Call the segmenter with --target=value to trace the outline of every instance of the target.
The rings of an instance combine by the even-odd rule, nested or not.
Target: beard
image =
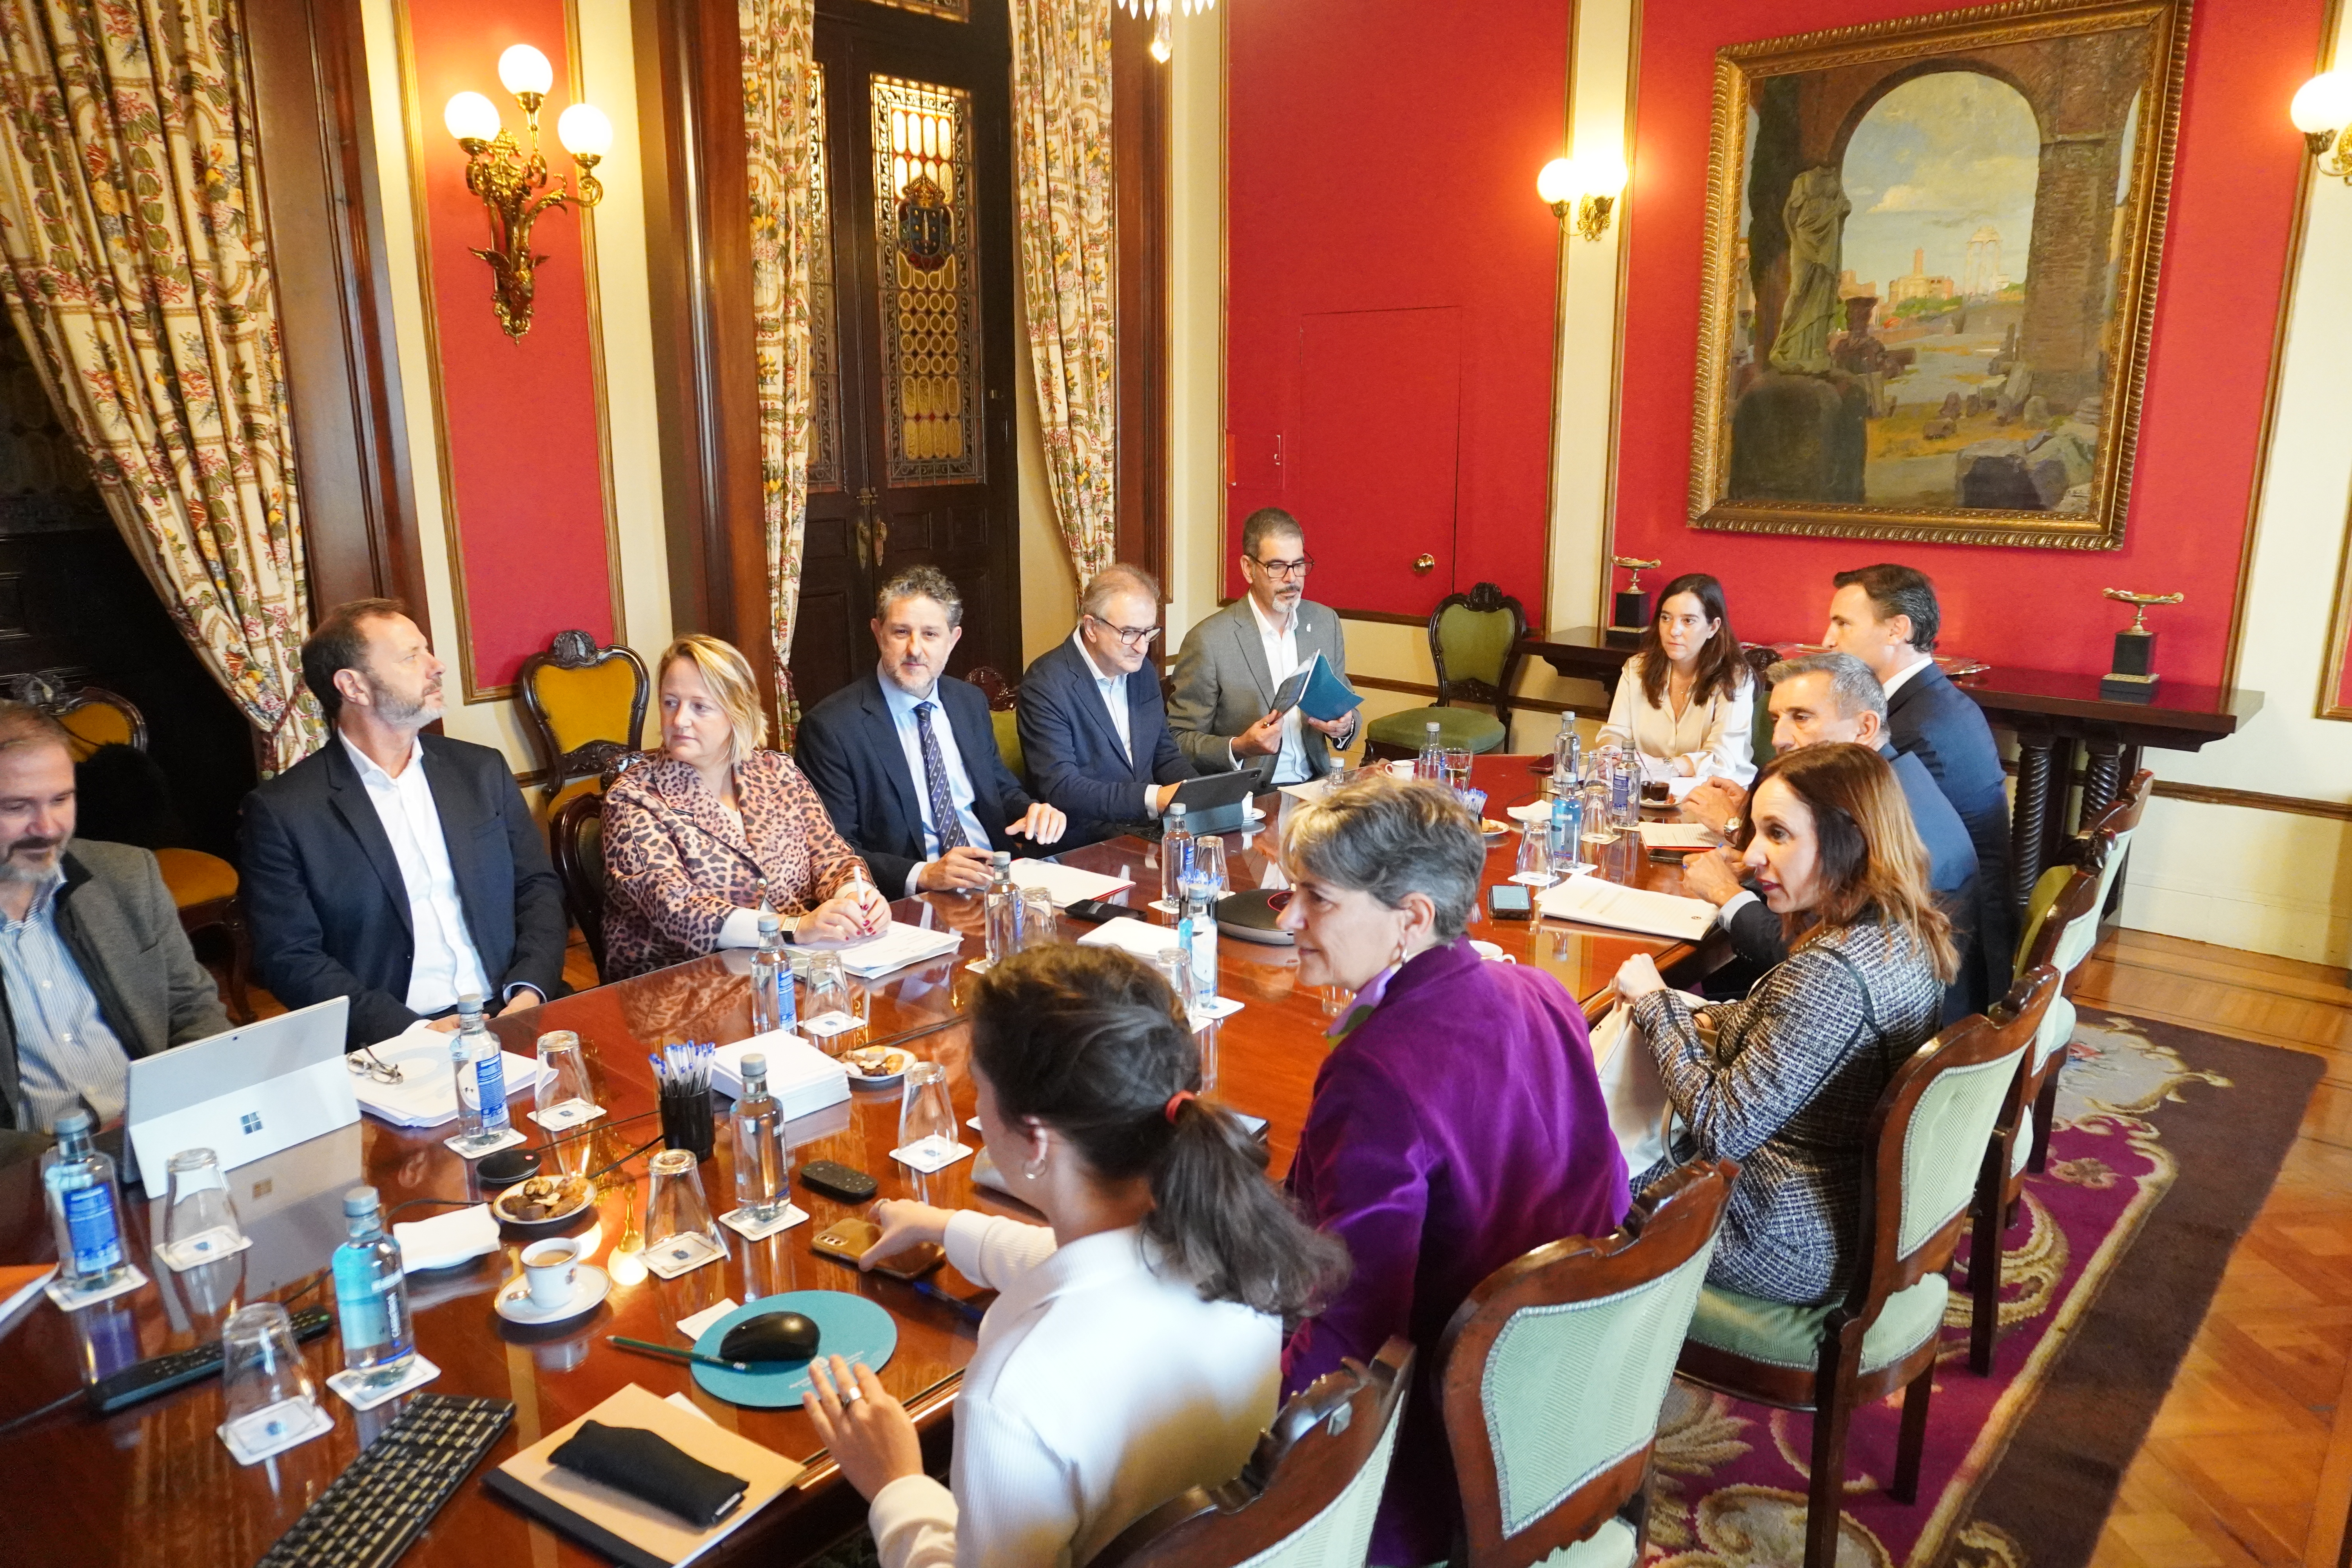
[[[418,727],[441,716],[443,709],[443,699],[437,685],[429,687],[415,700],[406,699],[393,691],[371,677],[368,682],[376,716],[380,721],[394,728]]]
[[[64,849],[71,839],[69,834],[50,837],[28,836],[12,841],[0,849],[0,882],[36,885],[46,881],[56,872]]]

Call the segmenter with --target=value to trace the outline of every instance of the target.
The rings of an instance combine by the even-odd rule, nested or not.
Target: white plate
[[[1543,820],[1549,816],[1550,809],[1549,801],[1535,801],[1507,807],[1507,812],[1511,818],[1522,822]]]
[[[543,1309],[530,1300],[528,1276],[520,1276],[499,1289],[494,1300],[495,1310],[505,1320],[524,1326],[541,1326],[565,1321],[593,1310],[605,1300],[612,1283],[603,1269],[583,1264],[578,1266],[571,1301],[556,1309]]]
[[[866,1075],[843,1058],[843,1065],[852,1087],[887,1087],[900,1084],[906,1071],[916,1059],[911,1053],[898,1047],[859,1047],[885,1049],[897,1057],[899,1064],[896,1071],[878,1075]]]

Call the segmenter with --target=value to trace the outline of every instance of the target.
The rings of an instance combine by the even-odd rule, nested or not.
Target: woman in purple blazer
[[[1483,962],[1463,936],[1478,891],[1486,854],[1474,817],[1443,787],[1378,778],[1336,789],[1318,804],[1293,808],[1285,828],[1283,865],[1296,889],[1280,921],[1298,945],[1301,984],[1346,985],[1357,993],[1319,1073],[1288,1184],[1310,1221],[1345,1241],[1354,1267],[1349,1284],[1290,1337],[1283,1363],[1286,1396],[1336,1368],[1343,1356],[1369,1362],[1392,1333],[1416,1344],[1416,1386],[1408,1404],[1373,1537],[1370,1562],[1385,1566],[1437,1563],[1450,1553],[1460,1511],[1435,1380],[1440,1342],[1450,1316],[1488,1273],[1530,1249],[1570,1236],[1605,1236],[1621,1223],[1629,1203],[1626,1172],[1608,1121],[1580,1008],[1549,974],[1531,967]]]

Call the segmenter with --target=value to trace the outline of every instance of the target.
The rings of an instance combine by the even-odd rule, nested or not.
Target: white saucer
[[[499,1316],[522,1326],[543,1326],[564,1321],[589,1312],[605,1300],[612,1283],[603,1269],[584,1264],[579,1265],[571,1302],[552,1310],[540,1308],[530,1299],[528,1277],[520,1276],[499,1289],[493,1302]]]
[[[1549,801],[1535,801],[1507,807],[1507,814],[1513,819],[1523,822],[1548,818],[1550,814],[1550,805]]]

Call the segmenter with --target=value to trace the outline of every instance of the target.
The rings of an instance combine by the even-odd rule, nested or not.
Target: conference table
[[[714,1421],[809,1468],[789,1489],[699,1562],[796,1563],[820,1553],[861,1521],[864,1505],[831,1464],[801,1410],[738,1408],[700,1390],[688,1366],[619,1351],[608,1334],[686,1346],[677,1321],[719,1303],[812,1288],[858,1292],[891,1313],[899,1337],[880,1380],[915,1414],[933,1473],[944,1473],[958,1375],[975,1350],[976,1327],[908,1285],[815,1256],[809,1239],[838,1216],[861,1211],[793,1184],[811,1221],[753,1243],[726,1229],[727,1257],[670,1280],[650,1275],[640,1259],[646,1152],[604,1175],[593,1211],[556,1234],[594,1234],[589,1258],[613,1276],[609,1298],[588,1316],[548,1329],[520,1329],[493,1312],[493,1295],[520,1272],[519,1252],[546,1233],[507,1227],[499,1251],[455,1268],[409,1276],[418,1352],[441,1370],[429,1390],[513,1400],[515,1421],[403,1561],[538,1568],[604,1560],[488,1492],[479,1475],[633,1383],[660,1397],[682,1393]],[[341,1361],[332,1331],[305,1347],[333,1429],[261,1465],[240,1468],[215,1433],[223,1415],[219,1381],[203,1382],[101,1420],[74,1401],[0,1437],[0,1469],[17,1479],[0,1536],[8,1563],[251,1564],[398,1412],[404,1399],[356,1415],[322,1384]],[[147,1248],[162,1224],[162,1194],[125,1193],[126,1222],[149,1286],[69,1315],[41,1300],[0,1325],[0,1427],[127,1363],[212,1339],[234,1305],[267,1299],[331,1306],[327,1257],[341,1237],[341,1193],[366,1181],[391,1208],[419,1199],[480,1201],[493,1194],[441,1141],[455,1126],[404,1131],[372,1118],[228,1173],[253,1247],[191,1274],[173,1276]],[[675,1041],[734,1041],[749,1036],[748,953],[729,952],[576,994],[494,1023],[507,1050],[529,1054],[542,1030],[579,1034],[605,1115],[593,1132],[597,1164],[625,1156],[659,1132],[648,1051]],[[1220,939],[1220,993],[1243,1009],[1200,1030],[1212,1100],[1265,1119],[1272,1172],[1288,1168],[1339,997],[1300,984],[1292,948]],[[961,1008],[984,943],[977,896],[929,894],[895,904],[896,919],[962,933],[961,952],[867,983],[865,1027],[826,1042],[830,1051],[892,1042],[946,1067],[960,1120],[973,1110]],[[874,1175],[882,1194],[1036,1219],[1024,1205],[972,1184],[971,1158],[923,1177],[895,1163],[899,1089],[856,1086],[850,1101],[787,1124],[794,1165],[829,1159]],[[1470,934],[1550,973],[1596,1016],[1624,959],[1650,952],[1673,982],[1689,984],[1721,957],[1718,937],[1690,944],[1546,919],[1498,922],[1485,913],[1484,890]],[[0,1169],[0,1262],[40,1262],[56,1256],[32,1161]],[[1064,863],[1134,880],[1111,899],[1160,923],[1157,846],[1125,837],[1062,853]],[[1290,797],[1268,794],[1250,831],[1225,835],[1234,889],[1267,885],[1273,837]],[[1630,831],[1586,852],[1612,880],[1678,892],[1680,866],[1651,859]],[[1487,757],[1473,768],[1491,817],[1538,795],[1541,779],[1525,757]],[[715,1152],[700,1171],[715,1213],[734,1206],[730,1137],[721,1100]],[[1515,870],[1516,834],[1491,842],[1486,881],[1506,881]],[[930,1281],[976,1304],[988,1298],[945,1265]],[[394,1216],[416,1220],[446,1209],[418,1205]],[[1064,940],[1087,928],[1062,916]]]

